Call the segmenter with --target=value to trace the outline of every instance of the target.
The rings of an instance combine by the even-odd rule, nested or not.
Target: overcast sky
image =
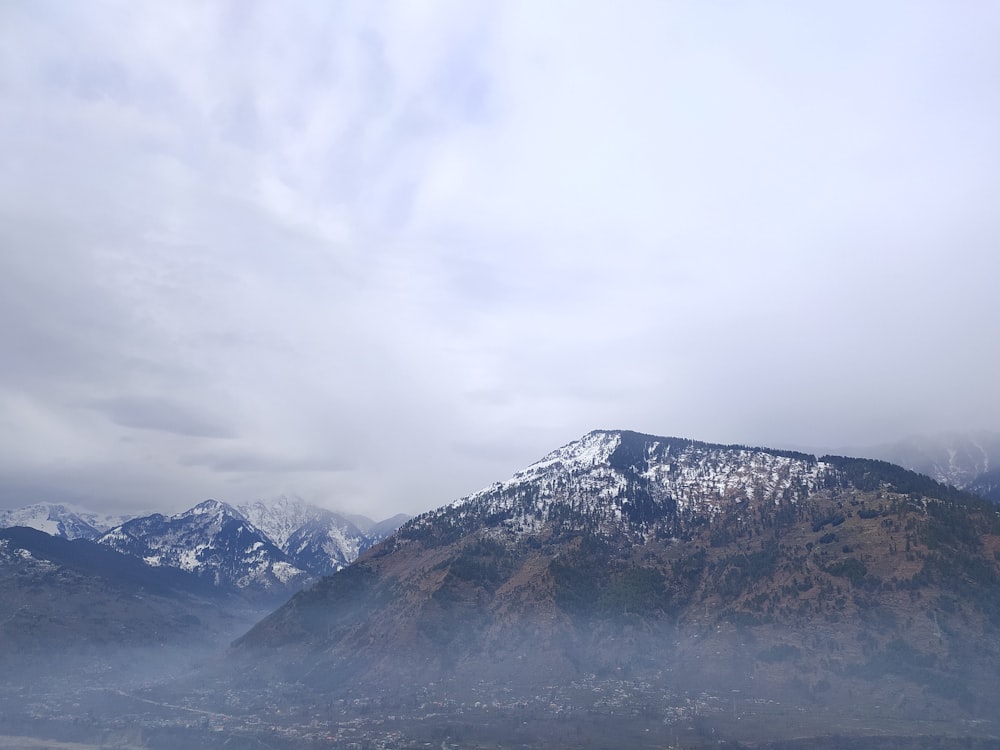
[[[779,447],[863,445],[941,429],[1000,428],[1000,6],[991,2],[473,2],[23,2],[0,3],[0,508],[67,499],[96,509],[177,512],[207,497],[238,503],[288,491],[330,507],[381,517],[435,507],[501,479],[591,429],[610,428]]]

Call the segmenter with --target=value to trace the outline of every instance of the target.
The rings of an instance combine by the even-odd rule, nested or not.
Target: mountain
[[[963,489],[984,498],[992,501],[996,503],[1000,503],[1000,468],[996,468],[979,474],[974,478],[963,485]]]
[[[379,522],[373,522],[364,530],[369,542],[370,547],[391,535],[400,527],[412,518],[412,516],[400,513]]]
[[[267,535],[279,547],[284,546],[290,536],[304,525],[328,514],[334,516],[338,515],[308,503],[297,496],[282,495],[270,500],[258,500],[252,503],[237,505],[236,509],[248,520]],[[353,530],[356,526],[345,519],[345,524]]]
[[[2,577],[4,612],[0,625],[0,639],[22,648],[30,642],[51,647],[54,642],[118,642],[122,640],[155,641],[162,637],[177,637],[177,626],[182,630],[191,625],[177,609],[176,600],[186,597],[209,597],[215,589],[191,574],[174,569],[151,567],[138,560],[85,540],[68,541],[24,526],[0,530],[0,573]],[[128,609],[143,610],[145,614],[123,618],[117,616]],[[129,619],[135,624],[116,628],[111,621]],[[105,610],[113,599],[115,614]]]
[[[360,553],[393,531],[406,518],[397,516],[377,524],[369,521],[369,533],[364,533],[342,515],[307,503],[297,497],[283,496],[270,501],[260,501],[235,507],[215,500],[208,500],[184,512],[170,516],[158,514],[131,519],[99,536],[96,541],[120,552],[140,558],[150,565],[179,568],[212,581],[215,585],[279,600],[319,577],[338,570],[354,561]]]
[[[377,523],[363,516],[345,516],[307,503],[295,496],[282,496],[269,501],[261,500],[235,507],[212,499],[172,517],[160,514],[138,517],[104,515],[65,505],[37,504],[14,510],[0,511],[0,528],[30,527],[63,539],[92,539],[123,553],[138,557],[150,565],[173,567],[202,576],[223,588],[232,588],[277,599],[294,592],[307,583],[350,564],[359,554],[390,534],[410,517],[401,514]]]
[[[263,614],[235,597],[225,595],[209,582],[178,569],[146,566],[145,562],[84,539],[68,540],[26,527],[0,529],[0,670],[13,692],[3,694],[5,705],[12,706],[20,686],[49,682],[55,692],[65,695],[70,684],[122,685],[135,680],[143,682],[196,665]]]
[[[256,530],[257,539],[251,529],[245,529],[249,543],[225,553],[235,555],[226,565],[218,555],[200,561],[196,553],[209,548],[217,548],[220,542],[202,506],[171,517],[158,514],[142,517],[104,515],[65,505],[37,504],[14,510],[0,511],[0,528],[19,526],[34,528],[60,538],[98,540],[121,551],[140,556],[151,564],[172,566],[216,578],[219,585],[280,590],[293,590],[312,578],[331,573],[353,562],[359,554],[392,533],[410,517],[402,514],[377,522],[360,515],[347,516],[310,504],[295,496],[282,496],[235,506],[208,501],[214,511],[223,511],[231,520],[240,517]],[[283,557],[269,548],[253,548],[253,540],[278,548]],[[202,534],[193,519],[207,522]],[[128,522],[123,532],[116,529]],[[225,522],[220,519],[218,525],[220,530]],[[236,562],[242,553],[247,558]]]
[[[1000,503],[1000,433],[981,431],[977,432],[949,432],[930,435],[914,436],[895,442],[853,449],[852,453],[888,461],[929,476],[940,482],[968,491]]]
[[[128,520],[129,516],[101,515],[62,504],[40,503],[13,510],[0,511],[0,528],[7,528],[16,526],[33,528],[63,539],[96,539],[111,528]]]
[[[711,735],[744,737],[753,725],[763,738],[786,732],[828,733],[847,725],[885,734],[888,726],[912,729],[932,720],[958,733],[998,715],[1000,700],[995,690],[1000,667],[1000,511],[981,499],[886,462],[664,438],[623,431],[596,431],[553,452],[508,480],[413,519],[350,566],[295,596],[234,643],[227,664],[244,690],[286,687],[299,702],[392,706],[395,712],[421,705],[453,706],[441,721],[454,723],[471,701],[493,708],[492,729],[521,725],[520,707],[539,704],[553,715],[606,716],[614,694],[629,694],[644,707],[626,715],[655,734],[672,721],[674,706],[723,705],[710,712]]]
[[[97,542],[121,553],[138,557],[150,565],[176,568],[196,574],[221,587],[229,587],[276,597],[283,596],[301,586],[309,577],[308,573],[292,564],[285,553],[231,505],[214,500],[207,500],[184,512],[169,517],[158,514],[129,520],[101,536]]]
[[[282,496],[269,502],[261,501],[237,507],[240,513],[268,536],[275,545],[285,553],[292,564],[314,575],[323,575],[331,573],[354,561],[362,551],[371,546],[373,539],[346,517],[329,510],[305,503],[301,498]]]

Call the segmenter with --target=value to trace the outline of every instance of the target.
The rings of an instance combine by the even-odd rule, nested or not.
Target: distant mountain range
[[[379,524],[359,516],[356,520],[368,529],[363,532],[354,521],[290,496],[267,502],[260,501],[237,508],[209,499],[182,513],[166,516],[160,514],[124,519],[61,505],[39,504],[0,514],[0,669],[27,682],[42,677],[58,681],[75,673],[89,679],[108,670],[142,681],[192,665],[221,648],[298,589],[346,565],[387,534],[400,517]]]
[[[903,440],[871,446],[849,448],[843,452],[852,455],[881,459],[929,476],[938,481],[973,493],[996,502],[1000,503],[1000,433],[980,431],[976,432],[949,432],[911,437]]]
[[[15,510],[0,512],[0,528],[29,527],[62,539],[89,541],[142,560],[146,565],[179,569],[211,582],[216,586],[279,599],[315,579],[349,565],[356,557],[408,519],[400,515],[379,523],[361,516],[347,517],[307,503],[298,498],[283,496],[268,502],[260,501],[236,507],[210,499],[171,517],[160,514],[131,518],[102,515],[64,505],[38,504]]]

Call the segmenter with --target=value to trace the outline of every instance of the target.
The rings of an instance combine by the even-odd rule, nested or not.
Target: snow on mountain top
[[[651,518],[691,514],[710,517],[733,505],[792,502],[817,488],[834,468],[806,454],[762,448],[712,444],[678,438],[658,437],[627,431],[595,431],[554,451],[512,476],[427,515],[427,519],[453,514],[453,518],[480,518],[503,519],[504,525],[518,533],[530,532],[549,520],[573,518],[605,528],[642,530]]]
[[[373,534],[364,534],[349,520],[329,510],[314,506],[295,496],[283,496],[270,501],[260,501],[238,507],[213,499],[204,500],[191,508],[169,516],[157,513],[130,519],[107,519],[88,512],[73,513],[66,506],[41,504],[13,511],[0,511],[0,526],[29,526],[50,535],[71,539],[83,537],[143,560],[149,565],[174,567],[211,577],[222,584],[266,589],[303,583],[311,576],[325,575],[353,562],[358,555],[389,532],[373,524]]]
[[[286,495],[282,495],[270,500],[258,500],[252,503],[240,505],[236,507],[248,521],[268,535],[278,546],[283,548],[291,535],[306,524],[328,512],[305,502],[301,497]]]
[[[233,514],[237,513],[236,509],[226,503],[211,499],[207,499],[188,510],[171,517],[174,518],[181,518],[196,515],[224,513],[222,514]]]
[[[363,531],[351,519],[333,511],[309,503],[295,495],[283,495],[270,500],[259,500],[250,504],[237,506],[247,520],[264,533],[299,565],[314,572],[324,574],[354,561],[361,552],[386,535],[385,531],[368,519],[369,531]]]
[[[583,470],[608,461],[610,457],[621,443],[622,431],[595,430],[574,441],[554,450],[524,469],[517,472],[508,480],[496,483],[480,491],[454,501],[450,507],[459,507],[488,493],[530,481],[556,468],[569,472]]]
[[[30,527],[57,537],[72,539],[78,538],[93,539],[115,526],[127,520],[128,516],[118,516],[94,513],[68,504],[39,503],[12,510],[0,511],[0,528],[18,526]]]
[[[562,464],[566,469],[579,468],[587,468],[607,461],[621,443],[622,431],[608,431],[600,430],[588,433],[581,438],[555,450],[515,475],[514,477],[535,475],[557,463]]]

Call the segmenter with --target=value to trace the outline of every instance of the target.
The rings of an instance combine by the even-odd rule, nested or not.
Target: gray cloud
[[[270,456],[259,454],[238,452],[221,454],[206,454],[181,457],[181,464],[189,466],[205,466],[215,472],[236,473],[257,473],[261,472],[282,474],[306,472],[341,472],[355,468],[348,464],[340,461],[333,457],[321,458],[299,456],[291,457]]]
[[[719,441],[778,445],[867,445],[940,429],[998,429],[1000,408],[992,375],[1000,364],[997,296],[1000,172],[999,12],[987,6],[839,3],[830,7],[710,8],[701,3],[435,5],[173,4],[164,8],[40,2],[0,7],[7,41],[0,54],[0,473],[9,478],[8,504],[78,495],[108,505],[175,510],[208,496],[237,501],[289,491],[335,507],[377,515],[425,509],[484,486],[594,427],[619,427]]]
[[[92,402],[89,407],[106,415],[111,421],[120,426],[139,429],[160,431],[183,436],[215,438],[231,438],[235,436],[231,430],[213,419],[210,415],[193,411],[188,407],[166,398],[156,397],[117,397]]]

